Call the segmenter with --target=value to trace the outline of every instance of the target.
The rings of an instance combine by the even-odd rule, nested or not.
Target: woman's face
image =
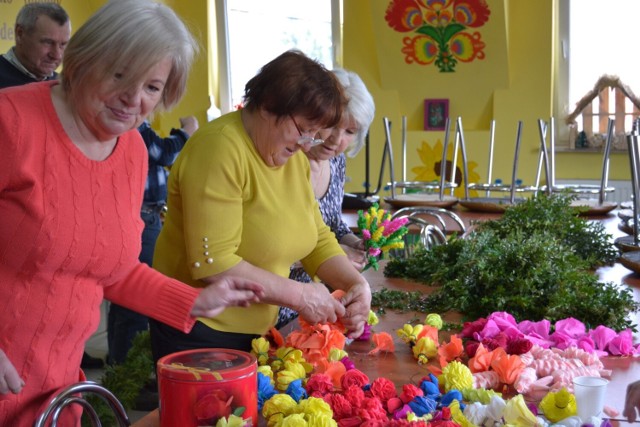
[[[343,153],[346,149],[354,140],[359,130],[354,120],[350,118],[341,120],[340,126],[328,129],[324,129],[320,131],[318,137],[324,140],[324,143],[313,147],[306,154],[312,159],[321,161],[330,159]]]
[[[272,121],[270,135],[262,140],[265,141],[265,145],[260,143],[260,137],[256,143],[258,150],[266,164],[270,166],[283,166],[299,149],[307,152],[310,148],[310,144],[299,144],[300,137],[316,136],[320,130],[317,126],[301,116],[289,116],[277,122],[274,116],[264,113],[270,117],[267,119]]]
[[[165,58],[152,68],[142,80],[127,88],[118,88],[117,81],[123,77],[123,73],[117,73],[99,84],[94,91],[90,91],[84,96],[82,104],[76,109],[84,124],[97,139],[102,141],[112,139],[132,129],[136,129],[150,113],[154,110],[161,100],[165,85],[171,69],[171,58]]]

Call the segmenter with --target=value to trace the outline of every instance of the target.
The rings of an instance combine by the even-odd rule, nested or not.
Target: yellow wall
[[[421,162],[416,151],[424,141],[431,146],[444,138],[444,132],[423,131],[423,99],[428,98],[449,98],[451,119],[461,116],[463,122],[468,158],[476,163],[482,182],[487,178],[490,119],[496,120],[493,178],[502,178],[505,183],[510,183],[518,120],[524,122],[518,166],[518,177],[529,185],[535,180],[538,164],[539,137],[537,119],[548,120],[552,114],[554,54],[553,32],[556,18],[556,0],[487,0],[491,13],[489,21],[479,30],[486,45],[484,59],[458,65],[454,73],[442,73],[433,65],[406,64],[401,52],[401,40],[407,33],[400,34],[387,27],[383,16],[389,2],[385,0],[350,0],[344,2],[344,67],[356,71],[363,79],[374,96],[377,109],[371,132],[372,150],[372,183],[375,188],[380,165],[384,135],[382,118],[387,116],[391,120],[396,180],[401,180],[401,117],[407,115],[407,180],[416,179],[411,169]],[[556,179],[600,179],[602,156],[598,153],[558,153],[556,157]],[[353,180],[347,187],[347,191],[363,191],[364,158],[361,154],[348,162],[348,174]],[[628,157],[623,154],[612,154],[610,179],[629,179]],[[390,179],[386,171],[385,182]]]
[[[487,178],[489,129],[491,119],[496,119],[496,132],[493,177],[510,183],[515,146],[517,122],[523,120],[523,131],[517,176],[526,183],[534,182],[537,168],[539,143],[537,120],[541,118],[547,120],[553,113],[554,30],[558,0],[487,0],[491,13],[489,21],[478,29],[485,44],[485,58],[468,63],[459,63],[454,73],[442,73],[433,65],[406,64],[401,51],[403,34],[393,31],[383,19],[389,0],[344,0],[344,67],[356,71],[363,79],[374,96],[377,110],[371,133],[371,186],[376,187],[384,140],[383,117],[388,117],[392,123],[392,140],[394,148],[396,180],[401,180],[401,125],[403,116],[407,116],[407,180],[416,179],[411,169],[421,163],[416,150],[424,143],[431,145],[443,140],[444,132],[423,131],[423,102],[425,98],[449,98],[451,118],[462,117],[468,157],[483,182]],[[187,95],[173,111],[155,116],[154,127],[165,133],[178,124],[179,117],[193,113],[204,123],[209,105],[208,92],[216,89],[205,52],[210,48],[207,26],[208,16],[215,16],[207,7],[208,0],[165,0],[186,22],[200,41],[202,51],[189,79]],[[556,157],[556,178],[561,179],[600,179],[602,158],[600,153],[559,153]],[[0,3],[0,53],[13,45],[13,23],[17,12],[25,1],[8,0]],[[87,17],[103,4],[104,0],[59,0],[71,17],[73,29],[78,28]],[[347,191],[364,191],[364,152],[348,162],[348,174],[352,181],[347,184]],[[628,160],[626,154],[612,154],[610,179],[629,179]],[[390,181],[386,171],[384,182]]]

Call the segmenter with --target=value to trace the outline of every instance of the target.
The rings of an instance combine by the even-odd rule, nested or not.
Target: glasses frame
[[[300,145],[308,145],[312,147],[323,144],[325,142],[323,139],[315,138],[310,135],[303,135],[308,132],[303,132],[297,123],[293,115],[289,115],[294,124],[299,134],[299,138],[297,142]]]

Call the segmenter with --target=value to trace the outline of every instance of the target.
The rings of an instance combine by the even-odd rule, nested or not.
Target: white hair
[[[345,116],[355,121],[358,131],[354,140],[347,148],[346,153],[349,157],[354,157],[364,145],[366,136],[375,114],[375,106],[373,98],[367,89],[361,78],[354,72],[338,68],[332,71],[335,75],[343,87],[344,93],[347,100],[347,105],[344,111]]]

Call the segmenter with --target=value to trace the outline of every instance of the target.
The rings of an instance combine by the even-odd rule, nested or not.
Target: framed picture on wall
[[[449,116],[449,99],[425,99],[424,108],[424,129],[428,131],[440,131],[445,130],[446,120]]]

